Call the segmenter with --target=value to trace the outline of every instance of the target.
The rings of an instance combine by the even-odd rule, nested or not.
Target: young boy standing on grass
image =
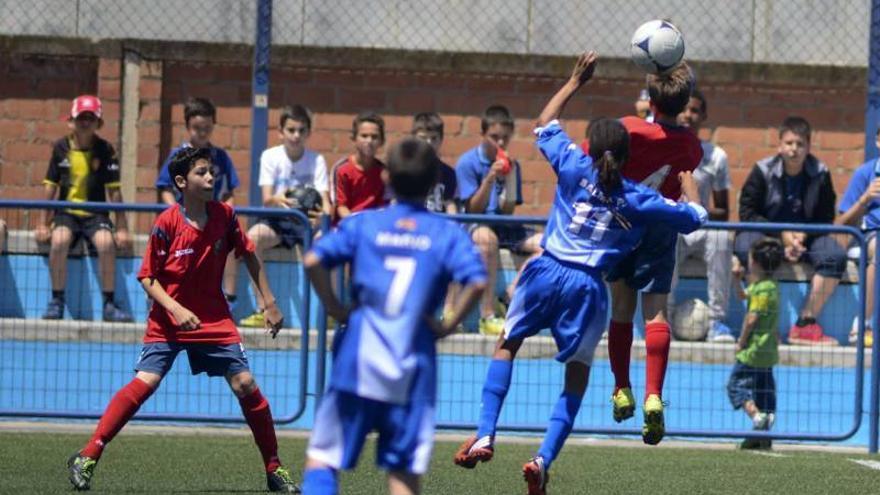
[[[778,239],[766,238],[753,243],[749,253],[748,264],[750,283],[746,289],[737,283],[738,298],[748,301],[747,313],[740,336],[736,345],[736,362],[730,376],[727,388],[729,399],[735,409],[743,409],[752,421],[754,430],[768,431],[775,421],[776,391],[772,368],[779,360],[778,349],[779,288],[773,277],[774,270],[782,263],[784,249]],[[771,440],[747,438],[740,444],[742,449],[770,448]],[[744,275],[743,267],[738,267],[734,274],[741,282]]]
[[[419,494],[420,477],[428,469],[433,444],[437,370],[435,341],[452,333],[486,288],[486,272],[479,253],[464,229],[424,208],[427,196],[436,181],[438,161],[431,145],[410,137],[390,149],[388,171],[398,203],[381,210],[365,212],[342,221],[337,230],[320,239],[304,259],[307,272],[328,314],[348,327],[342,332],[337,332],[329,387],[319,406],[307,453],[303,490],[306,495],[330,495],[338,493],[337,471],[354,467],[369,431],[378,430],[377,464],[388,472],[389,492],[394,495]],[[351,262],[354,308],[344,308],[331,289],[329,269]],[[440,322],[433,319],[450,281],[463,285],[452,315]]]
[[[381,177],[384,165],[376,156],[385,139],[383,118],[374,112],[362,112],[353,120],[351,137],[355,147],[355,153],[336,164],[333,168],[332,176],[333,184],[331,188],[337,221],[345,218],[356,212],[385,205],[385,187]]]
[[[149,316],[142,350],[135,368],[136,376],[112,398],[88,443],[68,460],[69,479],[76,490],[88,490],[97,463],[105,448],[157,388],[181,351],[187,352],[192,373],[224,377],[237,397],[264,461],[269,492],[297,492],[298,488],[278,458],[277,443],[270,408],[250,372],[245,352],[220,287],[226,256],[233,251],[238,258],[244,256],[249,273],[266,302],[266,328],[274,338],[281,327],[283,318],[275,303],[262,266],[255,254],[252,242],[245,236],[231,207],[222,202],[212,201],[214,185],[210,150],[203,148],[186,148],[176,154],[169,165],[169,172],[182,196],[182,204],[171,206],[158,216],[153,228],[138,278],[153,303]]]

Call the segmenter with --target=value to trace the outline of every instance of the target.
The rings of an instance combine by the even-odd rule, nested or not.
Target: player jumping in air
[[[606,279],[610,283],[612,299],[612,314],[608,338],[609,359],[616,383],[612,398],[614,420],[619,422],[634,416],[635,403],[629,376],[630,356],[633,337],[633,320],[637,302],[638,291],[642,291],[641,306],[645,322],[646,382],[644,411],[643,442],[654,445],[660,442],[665,432],[662,395],[670,344],[670,327],[665,313],[674,270],[677,233],[660,222],[656,222],[647,228],[639,246],[608,272]],[[703,154],[700,139],[687,129],[677,125],[677,116],[688,104],[693,88],[693,74],[684,62],[667,74],[646,76],[653,122],[632,116],[619,119],[629,134],[630,154],[620,173],[624,177],[657,190],[667,199],[678,200],[683,193],[677,177],[681,171],[691,172],[699,165]]]
[[[538,146],[558,176],[556,194],[542,243],[545,252],[527,266],[517,284],[508,313],[504,331],[496,346],[483,389],[478,432],[461,445],[454,459],[456,464],[468,468],[492,459],[497,420],[511,381],[513,359],[525,339],[549,326],[558,348],[557,360],[565,364],[565,385],[551,416],[545,437],[537,455],[522,467],[530,495],[544,495],[548,479],[547,472],[570,432],[587,386],[591,361],[606,324],[607,296],[603,280],[604,273],[635,248],[651,223],[663,223],[674,232],[690,232],[700,227],[707,219],[707,211],[697,203],[677,203],[665,199],[656,191],[621,177],[621,166],[628,160],[629,138],[626,128],[617,120],[601,119],[592,123],[590,134],[590,155],[585,154],[564,132],[556,120],[569,100],[593,75],[597,59],[594,51],[579,56],[569,80],[549,101],[540,115],[535,132]],[[697,187],[689,171],[677,175],[687,198],[698,199]]]
[[[342,221],[338,230],[319,240],[304,261],[316,291],[331,317],[348,325],[336,338],[330,384],[318,410],[308,449],[303,488],[305,495],[337,494],[337,470],[353,468],[369,431],[378,430],[377,464],[388,472],[389,492],[395,495],[418,494],[420,477],[427,469],[433,444],[436,385],[436,340],[452,332],[481,296],[486,286],[486,272],[479,253],[466,232],[451,222],[426,211],[425,201],[436,180],[438,160],[430,144],[410,137],[391,148],[387,168],[398,203],[385,209],[361,212]],[[329,269],[351,262],[354,309],[344,308],[331,290]],[[450,317],[440,322],[434,321],[451,280],[464,286]]]
[[[171,178],[183,197],[183,204],[169,207],[156,219],[138,277],[153,303],[148,319],[143,348],[135,368],[136,376],[112,398],[88,443],[68,460],[69,479],[76,490],[88,490],[97,464],[105,448],[157,388],[181,351],[187,352],[192,372],[224,377],[237,397],[264,461],[269,492],[299,492],[287,469],[281,465],[270,407],[251,374],[241,341],[221,289],[223,271],[228,253],[234,251],[237,257],[244,257],[250,275],[267,304],[265,317],[267,329],[274,338],[281,327],[283,319],[268,285],[264,269],[255,254],[253,244],[243,233],[231,206],[212,200],[213,180],[210,150],[202,148],[185,148],[175,155],[169,167]]]

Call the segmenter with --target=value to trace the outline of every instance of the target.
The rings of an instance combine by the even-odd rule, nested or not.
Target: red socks
[[[670,344],[670,328],[669,323],[647,323],[646,328],[645,342],[647,355],[646,360],[646,396],[653,394],[661,396],[668,360]]]
[[[631,387],[629,374],[631,350],[633,338],[633,326],[632,322],[625,323],[611,320],[608,335],[608,349],[610,365],[615,378],[615,392],[621,388]]]
[[[274,472],[280,465],[277,442],[273,421],[269,404],[257,387],[251,394],[239,399],[240,405],[244,416],[252,432],[263,459],[267,472]]]
[[[92,437],[82,450],[81,455],[97,460],[101,455],[105,447],[134,415],[143,403],[150,397],[154,390],[151,386],[136,377],[114,395],[101,418]]]

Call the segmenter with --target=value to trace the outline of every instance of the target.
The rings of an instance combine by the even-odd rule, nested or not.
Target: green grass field
[[[867,455],[783,450],[773,456],[730,450],[690,448],[641,448],[574,445],[566,448],[553,467],[548,491],[553,494],[613,493],[654,495],[665,494],[741,494],[762,493],[831,494],[835,495],[880,493],[880,472],[854,463],[850,459],[873,459]],[[248,436],[201,436],[123,434],[111,444],[97,468],[92,491],[99,492],[171,493],[237,493],[260,492],[266,487],[257,451]],[[71,490],[66,476],[65,459],[87,439],[85,435],[46,433],[0,433],[0,493],[51,493]],[[427,494],[523,494],[525,487],[520,475],[520,467],[536,447],[531,444],[506,444],[502,441],[494,460],[469,472],[451,465],[451,457],[457,445],[443,442],[436,444],[431,470],[424,480],[423,492]],[[348,495],[373,495],[384,493],[384,476],[373,467],[373,444],[369,444],[356,471],[344,474],[341,481],[341,493]],[[280,438],[281,457],[298,475],[306,440],[298,438]]]

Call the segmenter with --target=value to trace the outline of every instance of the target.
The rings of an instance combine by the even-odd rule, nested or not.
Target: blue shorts
[[[521,340],[536,334],[542,329],[549,328],[557,345],[558,353],[555,358],[561,362],[577,361],[590,365],[596,348],[606,326],[608,299],[606,288],[598,271],[557,260],[545,251],[542,255],[528,263],[518,281],[505,321],[504,336],[506,340]]]
[[[172,366],[179,352],[186,350],[192,374],[195,375],[203,372],[210,376],[231,376],[250,370],[247,359],[242,343],[222,345],[166,342],[153,342],[144,344],[135,367],[135,371],[143,371],[165,376]]]
[[[675,263],[678,234],[663,226],[655,228],[648,227],[638,247],[621,260],[606,276],[606,280],[613,282],[623,279],[630,288],[648,293],[666,294],[670,292]]]
[[[367,399],[351,393],[336,390],[331,387],[323,397],[315,416],[315,421],[306,455],[335,469],[351,469],[355,467],[367,435],[374,430],[379,434],[376,453],[378,466],[389,471],[398,471],[416,474],[424,474],[429,466],[434,436],[434,406],[424,402],[401,405]]]
[[[737,361],[731,373],[727,386],[728,397],[735,410],[741,408],[746,401],[750,400],[754,401],[759,410],[763,412],[776,412],[776,388],[772,368],[760,368],[747,365]]]

